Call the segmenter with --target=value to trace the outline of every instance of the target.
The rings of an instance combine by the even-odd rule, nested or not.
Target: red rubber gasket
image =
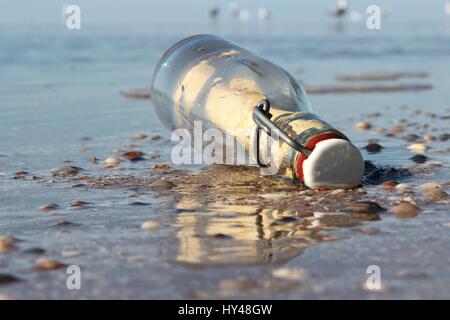
[[[306,146],[308,149],[313,150],[317,143],[318,143],[325,140],[332,139],[346,139],[340,135],[336,133],[323,133],[325,134],[320,134],[314,137],[307,141]],[[296,165],[296,174],[300,181],[303,182],[304,180],[303,167],[303,163],[305,159],[306,161],[306,156],[302,154],[299,154]]]

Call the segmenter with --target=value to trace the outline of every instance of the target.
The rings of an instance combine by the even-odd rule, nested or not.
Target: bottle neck
[[[273,122],[293,140],[312,151],[318,142],[330,139],[340,139],[349,140],[345,135],[314,114],[305,112],[282,112],[278,109],[273,109]],[[275,163],[279,174],[286,176],[293,179],[297,179],[303,182],[303,162],[307,159],[306,155],[292,148],[285,143],[279,141],[271,146],[271,156],[270,162]]]

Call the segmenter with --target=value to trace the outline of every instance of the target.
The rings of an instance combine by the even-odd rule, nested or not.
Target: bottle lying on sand
[[[364,161],[359,151],[344,134],[340,132],[314,114],[307,96],[300,84],[284,69],[228,41],[213,35],[197,35],[183,39],[168,49],[160,60],[153,75],[151,94],[158,116],[165,126],[173,130],[182,128],[190,133],[187,138],[197,151],[201,152],[205,145],[213,143],[216,162],[228,164],[257,164],[267,172],[302,181],[309,188],[350,188],[358,186],[361,182],[364,170]],[[194,141],[199,122],[203,131],[213,130],[221,132],[227,138],[221,139],[216,136],[208,141],[203,138],[200,143]]]

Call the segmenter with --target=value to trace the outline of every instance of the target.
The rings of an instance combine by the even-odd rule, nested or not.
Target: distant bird
[[[246,21],[250,20],[251,16],[250,12],[246,9],[242,9],[240,10],[240,14],[239,16],[241,20]]]
[[[220,7],[217,5],[215,5],[210,9],[209,14],[211,18],[215,18],[219,15],[220,11]]]
[[[270,13],[268,9],[264,8],[259,8],[258,11],[258,16],[260,20],[266,20],[270,18]]]
[[[236,2],[232,2],[229,4],[229,8],[228,8],[230,16],[233,18],[237,17],[239,13],[239,7]]]
[[[445,5],[445,11],[447,15],[450,15],[450,1],[447,1]]]
[[[328,12],[330,16],[340,17],[344,15],[347,11],[348,7],[348,0],[339,0],[336,7],[329,10],[329,12]]]

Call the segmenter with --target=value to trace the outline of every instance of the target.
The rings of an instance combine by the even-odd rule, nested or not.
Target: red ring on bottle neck
[[[325,140],[332,139],[343,139],[348,140],[343,137],[344,136],[337,134],[339,133],[324,133],[313,137],[307,141],[306,146],[308,149],[313,150],[317,143],[318,143]],[[303,167],[303,163],[306,159],[306,155],[299,153],[299,155],[297,159],[296,168],[295,167],[296,174],[300,181],[303,182],[304,180]]]

